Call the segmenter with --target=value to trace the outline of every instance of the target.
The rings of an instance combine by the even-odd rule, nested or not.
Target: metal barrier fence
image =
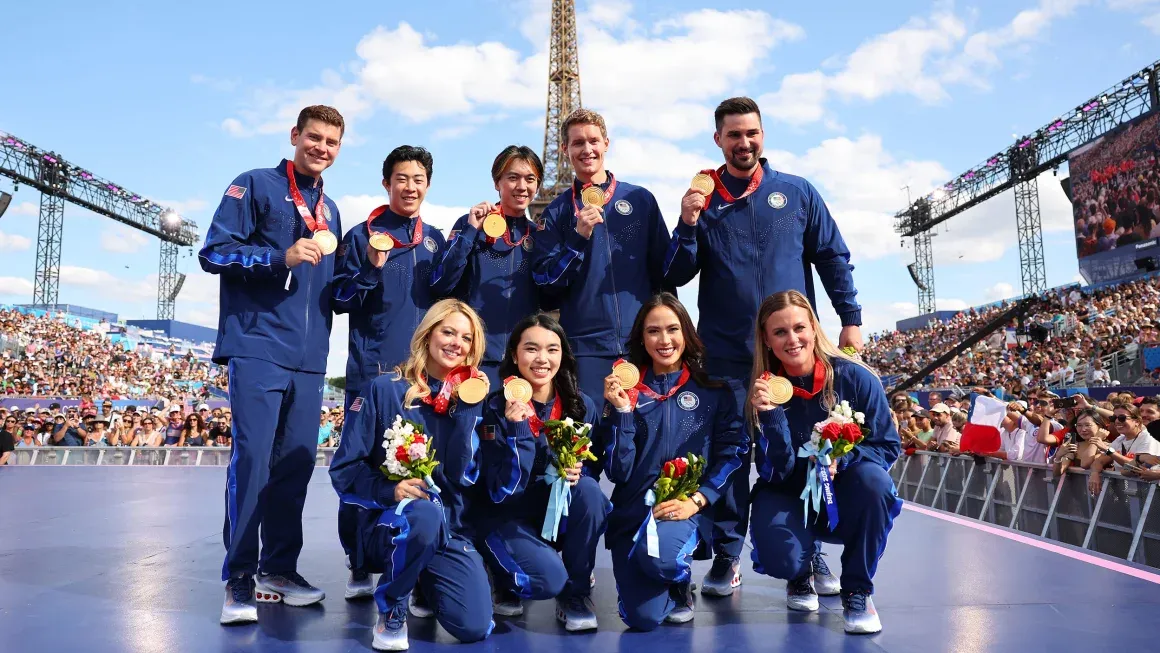
[[[1104,471],[1100,493],[1093,498],[1087,488],[1089,477],[1086,470],[1072,470],[1063,476],[1054,474],[1050,466],[992,460],[977,463],[974,458],[926,452],[901,457],[890,471],[902,499],[965,517],[1051,539],[1139,563],[1160,568],[1160,506],[1152,509],[1158,485]],[[231,451],[220,447],[135,447],[42,447],[15,449],[9,464],[19,465],[227,466]],[[318,448],[315,464],[328,467],[337,449]]]
[[[1154,567],[1160,567],[1160,508],[1152,509],[1157,485],[1106,471],[1101,474],[1102,483],[1099,494],[1093,497],[1088,490],[1088,470],[1073,469],[1062,475],[1054,474],[1051,466],[993,460],[977,462],[975,458],[927,452],[900,457],[891,471],[901,498],[915,503]]]
[[[92,465],[125,466],[228,466],[232,450],[221,447],[36,447],[15,449],[8,464],[15,465]],[[337,448],[318,448],[316,458],[316,466],[329,466]]]

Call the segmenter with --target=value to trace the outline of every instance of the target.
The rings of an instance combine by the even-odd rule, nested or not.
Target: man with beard
[[[816,306],[812,271],[817,271],[842,325],[839,346],[861,349],[861,309],[857,302],[848,249],[819,192],[805,179],[774,170],[762,156],[764,134],[758,105],[748,97],[726,99],[716,108],[714,141],[724,154],[725,164],[716,170],[702,170],[682,199],[681,219],[674,231],[665,262],[665,284],[686,285],[700,272],[698,331],[706,346],[709,374],[739,381],[741,389],[749,387],[757,310],[764,298],[782,290],[799,290]],[[713,509],[715,562],[703,581],[703,594],[727,596],[741,583],[739,560],[748,525],[749,465],[746,461],[737,472],[729,494]],[[833,595],[840,591],[819,550],[813,556],[814,582],[820,594]],[[740,410],[746,401],[743,394],[737,398]]]

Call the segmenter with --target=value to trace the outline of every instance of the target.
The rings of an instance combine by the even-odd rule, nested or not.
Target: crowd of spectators
[[[1024,319],[1022,326],[1011,322],[920,381],[919,388],[985,387],[1007,397],[1025,397],[1032,389],[1064,386],[1149,385],[1160,384],[1160,368],[1143,369],[1132,379],[1113,381],[1102,360],[1116,351],[1133,360],[1142,355],[1142,348],[1160,342],[1160,277],[1154,277],[1086,292],[1074,287],[1051,291]],[[862,356],[882,375],[912,376],[939,355],[951,349],[1011,307],[1006,301],[988,308],[965,310],[947,321],[910,331],[895,331],[870,337]]]
[[[180,356],[171,345],[167,352],[144,346],[129,351],[119,342],[115,342],[106,329],[83,329],[65,316],[45,314],[38,316],[13,309],[0,309],[0,396],[71,397],[122,399],[145,397],[167,397],[192,393],[195,400],[209,398],[210,387],[224,387],[226,377],[224,371],[208,362],[197,359],[191,350]]]

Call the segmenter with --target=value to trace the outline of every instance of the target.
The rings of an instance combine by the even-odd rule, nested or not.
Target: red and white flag
[[[1001,447],[1000,429],[1007,412],[1007,404],[1000,400],[985,395],[976,395],[972,402],[967,422],[964,426],[960,441],[960,450],[983,454],[998,451]]]

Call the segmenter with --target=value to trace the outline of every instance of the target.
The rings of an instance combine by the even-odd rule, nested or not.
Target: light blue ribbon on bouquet
[[[551,489],[541,536],[548,541],[556,541],[560,523],[563,517],[567,516],[571,498],[570,489],[567,478],[560,475],[555,465],[549,465],[544,476],[544,481],[551,485]]]
[[[814,512],[820,516],[823,502],[825,503],[829,521],[829,527],[831,532],[838,522],[838,514],[831,481],[828,470],[831,461],[829,455],[832,450],[832,442],[822,439],[819,446],[808,441],[799,448],[798,457],[806,458],[815,457],[814,469],[807,470],[806,479],[806,484],[800,496],[803,501],[804,516],[803,520],[804,526],[808,527],[811,505]]]
[[[656,520],[652,510],[656,503],[657,498],[653,489],[649,489],[646,493],[645,498],[645,504],[649,509],[647,518],[638,530],[633,539],[634,544],[629,553],[630,559],[634,553],[640,537],[643,531],[645,536],[647,553],[650,557],[659,558],[659,539]]]

